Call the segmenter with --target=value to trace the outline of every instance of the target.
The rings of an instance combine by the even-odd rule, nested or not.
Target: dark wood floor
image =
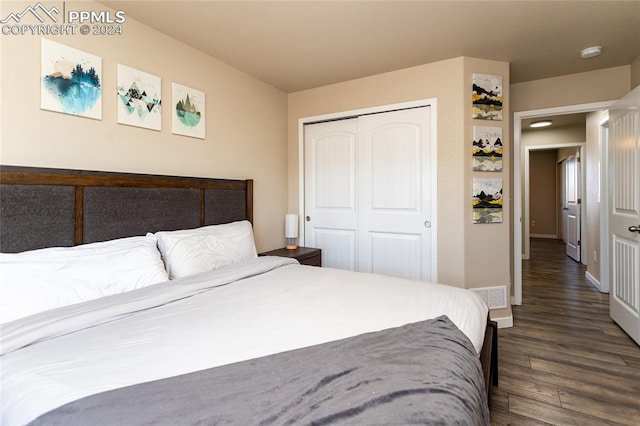
[[[598,291],[586,281],[584,266],[566,257],[561,240],[533,239],[531,245],[531,260],[523,262],[523,305],[513,307],[514,328],[499,329],[499,387],[493,387],[491,405],[491,425],[640,425],[640,349],[609,317],[609,296]]]

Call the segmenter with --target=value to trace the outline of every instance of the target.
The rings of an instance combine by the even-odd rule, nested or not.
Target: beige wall
[[[631,88],[634,88],[640,85],[640,54],[639,56],[635,58],[631,65]]]
[[[289,210],[297,212],[299,188],[299,156],[298,123],[301,118],[429,98],[437,98],[437,117],[438,207],[437,211],[438,257],[438,281],[448,284],[463,287],[478,287],[492,285],[508,285],[510,281],[509,266],[509,183],[508,176],[510,164],[505,160],[505,171],[497,176],[504,177],[505,209],[505,223],[490,225],[472,225],[471,220],[471,187],[473,174],[471,170],[471,142],[473,121],[471,117],[471,89],[472,73],[481,73],[502,75],[505,101],[504,121],[500,122],[479,122],[479,124],[502,126],[504,130],[505,148],[508,152],[509,104],[509,68],[507,63],[468,58],[457,58],[290,94],[289,99],[288,139],[289,143]],[[487,260],[491,260],[491,267],[487,267]],[[489,255],[486,247],[492,247]]]
[[[587,114],[586,133],[586,158],[585,163],[586,171],[585,194],[585,206],[587,215],[585,224],[587,232],[587,246],[586,261],[588,273],[599,282],[601,275],[600,271],[601,265],[600,261],[601,255],[601,235],[600,220],[601,216],[600,207],[600,164],[601,158],[600,135],[600,122],[603,118],[603,112],[595,112]]]
[[[523,130],[521,137],[521,146],[526,147],[533,147],[543,145],[551,145],[561,143],[578,143],[586,141],[586,130],[584,124],[572,125],[535,129]]]
[[[530,232],[533,237],[556,237],[557,233],[556,174],[556,160],[557,154],[556,150],[537,150],[530,153],[529,162],[530,186]]]
[[[287,152],[286,129],[287,97],[285,93],[140,23],[128,18],[124,25],[124,34],[117,36],[51,36],[50,39],[101,57],[103,70],[103,119],[95,120],[40,110],[40,36],[1,36],[1,67],[0,88],[2,95],[0,130],[0,164],[227,178],[253,178],[255,187],[254,198],[256,241],[259,250],[270,249],[283,245],[284,220],[287,204]],[[162,132],[116,124],[116,66],[118,62],[162,77]],[[206,92],[206,141],[171,134],[171,85],[173,81]],[[8,10],[22,10],[28,2],[3,3],[0,16],[6,16]],[[74,2],[72,6],[86,10],[104,10],[101,4],[90,2],[79,4]]]
[[[511,85],[511,111],[518,112],[557,107],[616,100],[624,96],[631,88],[631,65],[615,67],[599,70],[519,83]]]

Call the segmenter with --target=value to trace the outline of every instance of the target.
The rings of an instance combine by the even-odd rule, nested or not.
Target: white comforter
[[[24,424],[61,405],[86,396],[129,385],[179,375],[212,367],[424,320],[446,314],[470,339],[477,351],[481,349],[488,309],[478,296],[468,291],[448,286],[334,269],[302,266],[287,258],[261,257],[219,270],[50,311],[5,324],[0,329],[1,425]]]

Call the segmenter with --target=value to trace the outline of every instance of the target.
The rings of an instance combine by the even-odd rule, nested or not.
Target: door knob
[[[308,223],[311,219],[310,216],[306,216],[306,218],[305,218]]]
[[[636,232],[640,233],[640,225],[636,225],[638,226],[631,226],[627,229],[631,232]]]

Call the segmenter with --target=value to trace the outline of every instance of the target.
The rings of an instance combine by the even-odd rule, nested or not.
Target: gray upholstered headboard
[[[9,166],[0,166],[0,252],[15,252],[53,246],[68,246],[137,235],[164,230],[186,229],[241,220],[253,221],[253,181],[168,176]]]

